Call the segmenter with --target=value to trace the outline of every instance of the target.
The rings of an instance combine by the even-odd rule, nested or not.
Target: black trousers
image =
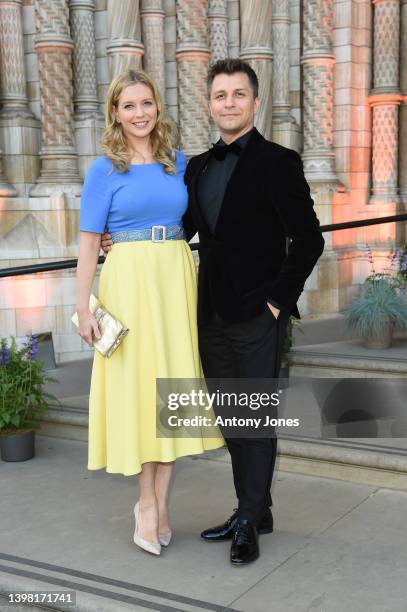
[[[264,312],[259,316],[243,323],[231,324],[224,322],[215,313],[210,323],[199,325],[199,347],[205,377],[214,379],[225,378],[277,378],[279,373],[289,314],[281,311],[277,319],[266,305]],[[240,518],[249,520],[252,524],[257,524],[265,512],[272,504],[270,491],[276,457],[277,443],[276,437],[264,438],[230,438],[224,438],[231,456],[234,482],[238,503],[238,514]]]

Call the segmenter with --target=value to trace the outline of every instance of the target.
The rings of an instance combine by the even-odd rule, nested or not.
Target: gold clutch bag
[[[95,340],[93,344],[94,348],[100,352],[103,356],[110,357],[125,337],[129,330],[109,312],[104,308],[95,295],[91,294],[89,301],[89,307],[90,311],[95,317],[98,323],[101,336],[100,340]],[[76,311],[72,317],[72,322],[79,328],[79,322],[77,313]]]

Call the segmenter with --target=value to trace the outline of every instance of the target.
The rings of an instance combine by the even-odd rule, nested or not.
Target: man
[[[291,314],[300,318],[296,303],[310,274],[323,250],[324,243],[308,185],[304,177],[300,156],[294,151],[264,139],[253,125],[259,106],[257,75],[249,65],[238,58],[217,61],[210,69],[208,79],[209,107],[214,123],[219,127],[221,139],[211,149],[191,159],[186,169],[185,178],[189,193],[189,205],[183,220],[188,241],[198,231],[200,244],[200,261],[198,283],[198,322],[200,351],[205,377],[209,379],[269,379],[278,377],[287,322]],[[225,438],[231,457],[238,508],[224,524],[204,530],[200,536],[208,542],[232,540],[230,560],[233,565],[248,564],[259,557],[258,534],[273,532],[272,502],[270,492],[276,455],[276,438]],[[103,246],[106,252],[110,243],[104,235]],[[292,239],[287,251],[286,246],[287,238]]]
[[[209,70],[208,85],[210,115],[220,131],[221,140],[209,150],[191,159],[184,178],[189,190],[189,206],[183,220],[188,240],[198,231],[200,244],[200,259],[198,289],[198,320],[200,351],[205,378],[278,378],[287,323],[291,314],[300,318],[296,303],[310,274],[323,250],[324,244],[299,155],[294,151],[264,139],[254,127],[254,121],[259,105],[257,76],[250,66],[239,59],[225,59],[215,63]],[[259,556],[258,533],[270,533],[273,529],[270,489],[276,455],[276,437],[265,438],[225,438],[231,457],[238,509],[225,523],[202,532],[201,537],[209,542],[231,539],[231,563],[237,565],[249,563]],[[292,240],[286,252],[287,237]]]

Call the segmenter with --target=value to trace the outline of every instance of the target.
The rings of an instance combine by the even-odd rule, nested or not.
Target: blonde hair
[[[122,129],[121,124],[117,122],[116,115],[119,98],[123,90],[131,84],[142,83],[150,88],[157,106],[157,121],[150,135],[153,156],[156,161],[163,164],[165,173],[176,174],[174,140],[175,142],[174,126],[166,112],[157,86],[148,74],[141,70],[128,69],[114,78],[109,87],[105,104],[105,128],[102,140],[102,151],[112,162],[115,169],[120,172],[127,172],[131,160],[127,141]]]

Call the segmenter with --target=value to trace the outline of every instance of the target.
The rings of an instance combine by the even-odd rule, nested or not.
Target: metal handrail
[[[0,278],[25,275],[36,273],[68,269],[77,267],[78,259],[71,259],[69,260],[59,261],[15,267],[0,269]],[[334,224],[322,225],[320,228],[321,233],[367,226],[393,222],[403,221],[407,220],[407,213],[401,213],[396,215],[384,217],[379,217],[363,220],[352,221]],[[192,243],[190,246],[191,250],[199,250],[200,243]],[[98,264],[102,264],[105,260],[104,256],[98,257]]]

